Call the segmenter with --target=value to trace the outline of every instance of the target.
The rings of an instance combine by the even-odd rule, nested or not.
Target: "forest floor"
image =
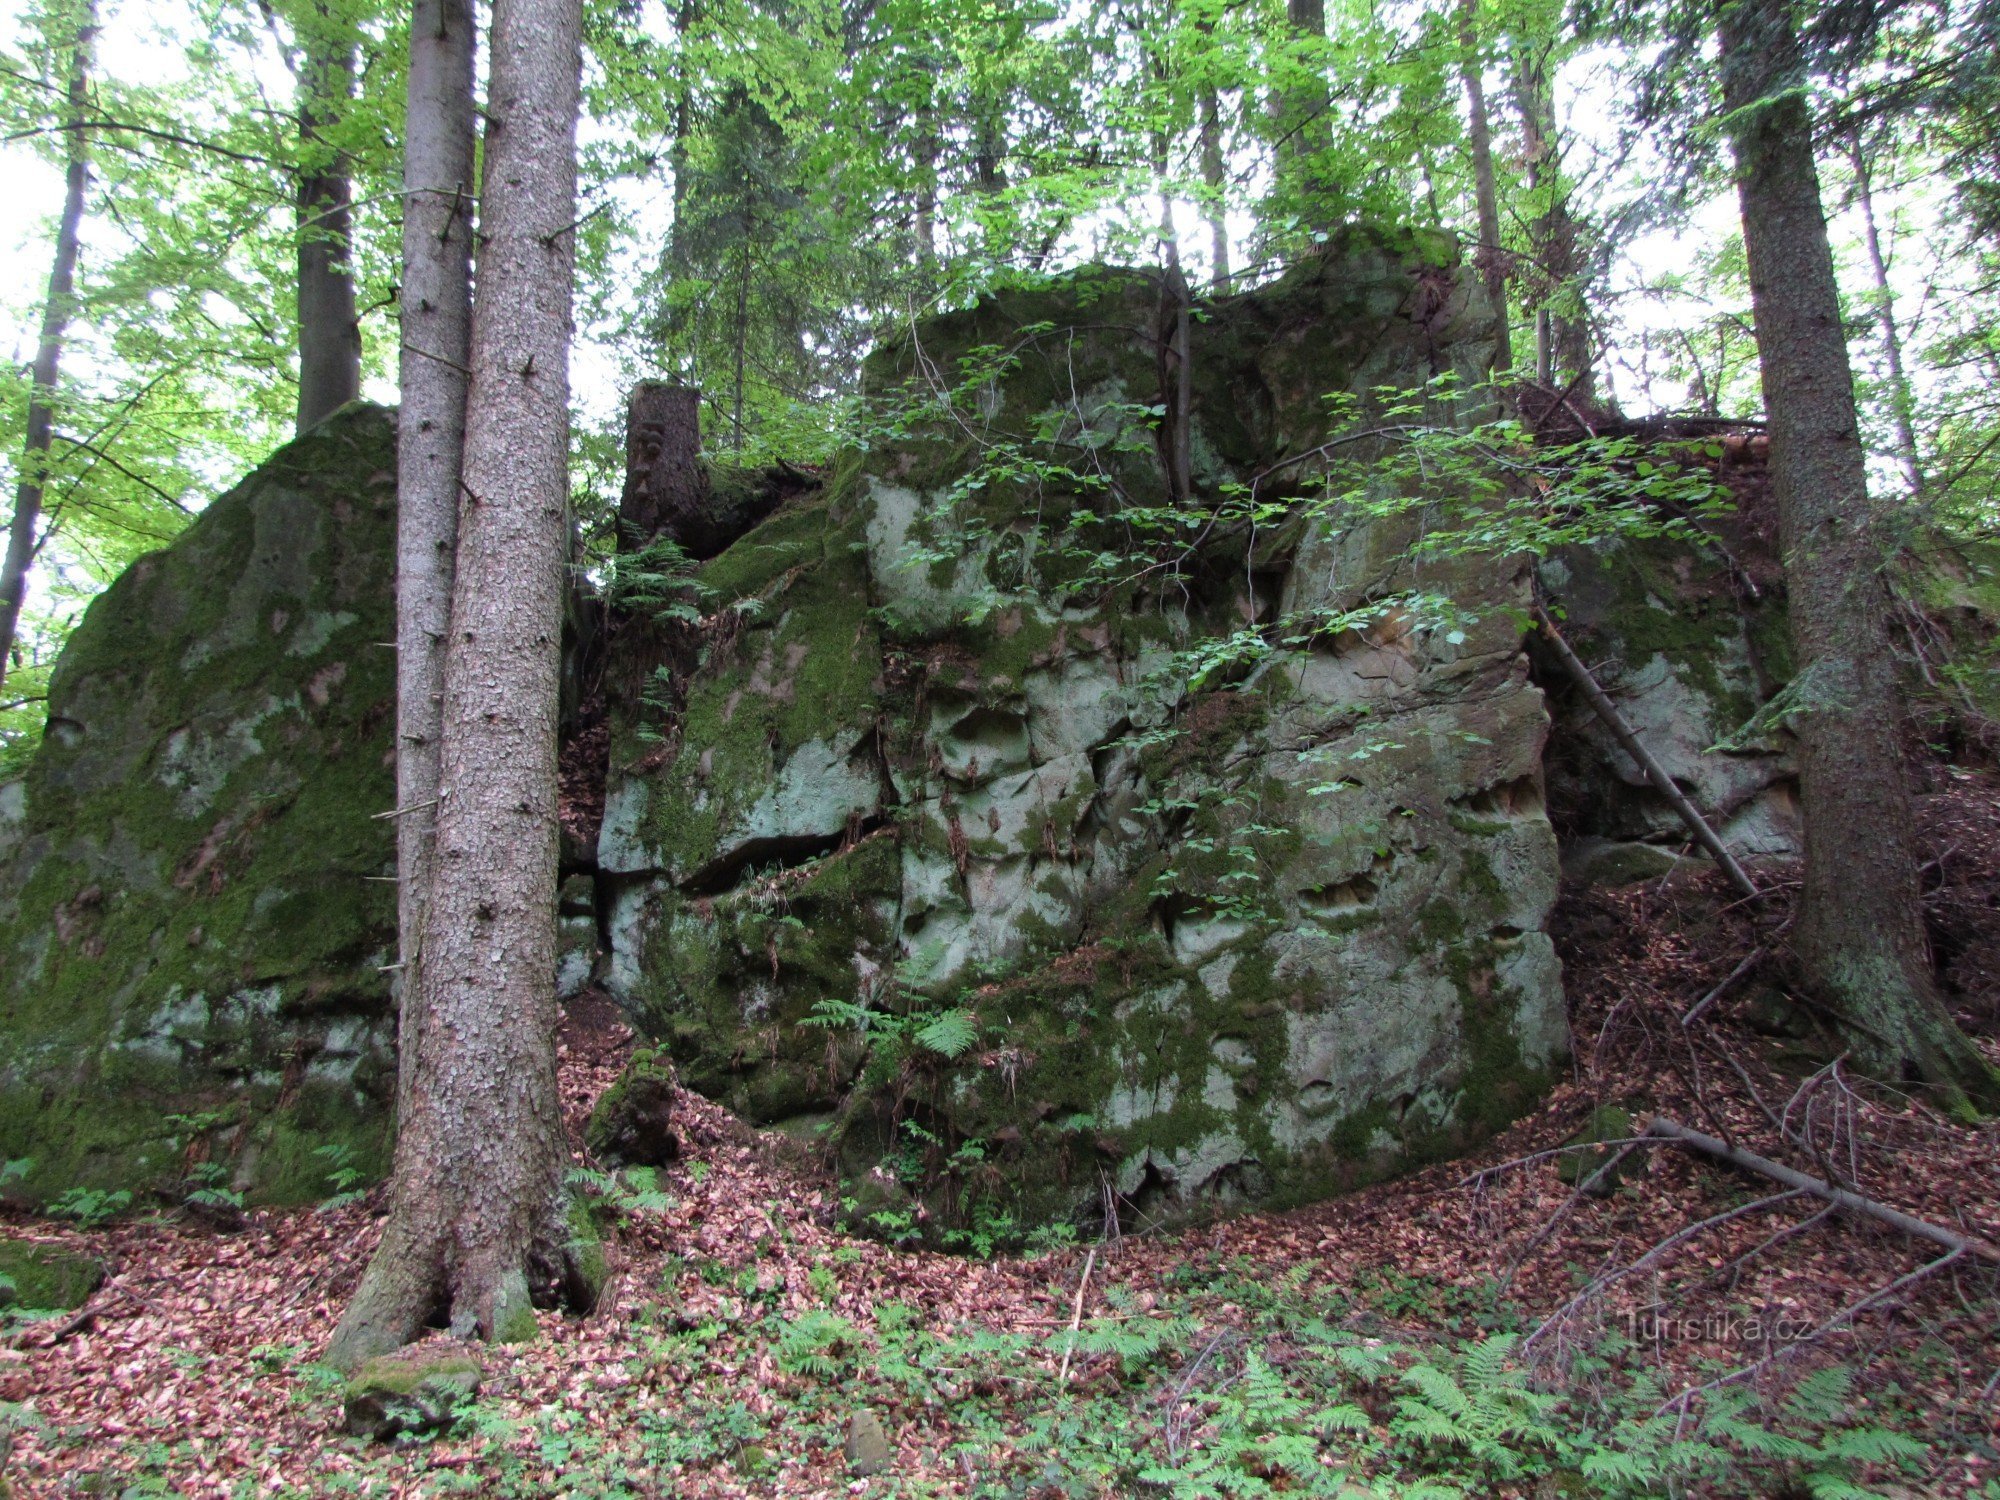
[[[2000,1301],[1992,1268],[1965,1257],[1912,1281],[1939,1249],[1671,1147],[1636,1154],[1609,1197],[1577,1196],[1549,1157],[1491,1170],[1564,1144],[1604,1105],[1663,1116],[1798,1163],[1772,1116],[1870,1196],[1990,1243],[2000,1241],[2000,1123],[1964,1124],[1807,1056],[1775,991],[1754,972],[1687,1026],[1680,1019],[1772,931],[1783,910],[1755,917],[1714,882],[1686,879],[1566,896],[1557,918],[1576,1039],[1571,1071],[1541,1106],[1475,1155],[1316,1206],[982,1262],[888,1246],[837,1231],[832,1187],[798,1152],[690,1094],[677,1100],[678,1163],[622,1186],[611,1284],[589,1317],[547,1313],[537,1342],[479,1351],[484,1389],[457,1430],[434,1441],[386,1445],[344,1435],[340,1379],[313,1362],[375,1242],[380,1198],[323,1210],[253,1210],[232,1234],[168,1212],[89,1231],[15,1217],[0,1228],[100,1255],[112,1274],[80,1313],[17,1326],[0,1339],[0,1399],[17,1403],[9,1474],[17,1494],[40,1495],[1419,1495],[1887,1495],[2000,1497]],[[1922,806],[1932,929],[1963,1020],[2000,1059],[2000,781],[1940,766]],[[631,1038],[606,1002],[583,1002],[567,1018],[561,1067],[573,1124],[616,1075]],[[857,1478],[843,1450],[862,1411],[881,1423],[883,1469]]]

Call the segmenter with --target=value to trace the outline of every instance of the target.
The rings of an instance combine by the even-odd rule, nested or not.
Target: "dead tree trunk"
[[[417,975],[424,908],[430,890],[442,716],[444,654],[451,608],[470,354],[471,260],[474,223],[474,24],[470,0],[416,0],[411,27],[405,143],[402,263],[397,583],[398,698],[397,769],[399,912],[399,1112],[404,1112],[421,1029]]]
[[[77,27],[72,48],[65,121],[66,185],[31,384],[22,461],[4,563],[0,563],[0,684],[4,684],[12,657],[30,569],[35,553],[54,423],[54,407],[63,348],[74,307],[74,276],[89,177],[88,135],[83,125],[88,117],[88,92],[96,18],[94,0],[85,0],[77,9]]]
[[[419,979],[425,1019],[398,1141],[390,1215],[377,1251],[333,1340],[328,1360],[345,1366],[408,1341],[436,1311],[447,1311],[454,1330],[505,1341],[534,1335],[533,1304],[592,1293],[570,1227],[555,1053],[556,725],[567,537],[568,357],[574,265],[575,143],[580,67],[581,0],[498,0],[494,7],[480,253],[463,470],[464,494],[445,677],[435,876],[426,914]]]
[[[715,556],[728,544],[710,547],[700,529],[710,522],[710,484],[702,460],[699,422],[700,392],[695,387],[659,382],[643,382],[634,389],[628,402],[626,478],[619,508],[619,539],[621,550],[637,551],[664,533],[695,557]]]
[[[299,77],[301,157],[297,204],[297,313],[300,366],[296,426],[301,433],[360,394],[361,347],[351,255],[352,216],[350,175],[345,155],[322,138],[322,132],[339,122],[355,94],[354,43],[351,33],[323,7],[313,7],[306,20]]]
[[[1928,1080],[1988,1105],[2000,1106],[2000,1080],[1945,1012],[1934,988],[1911,839],[1912,817],[1901,739],[1905,720],[1891,640],[1892,601],[1884,574],[1888,547],[1870,498],[1830,245],[1821,202],[1802,56],[1788,0],[1732,0],[1719,19],[1724,102],[1736,157],[1738,189],[1770,436],[1770,467],[1784,557],[1798,701],[1792,720],[1799,738],[1806,867],[1792,940],[1807,986],[1836,1018],[1861,1064],[1888,1078]]]

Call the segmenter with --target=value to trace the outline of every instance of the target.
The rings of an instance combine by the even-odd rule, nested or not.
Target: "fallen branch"
[[[1679,1020],[1684,1029],[1689,1026],[1763,959],[1766,951],[1761,945],[1754,949]]]
[[[1657,1417],[1675,1410],[1685,1413],[1695,1397],[1754,1376],[1852,1322],[1854,1318],[1903,1290],[1928,1279],[1957,1261],[1968,1251],[1952,1250],[1945,1255],[1870,1293],[1835,1314],[1804,1338],[1779,1346],[1756,1361],[1682,1392],[1661,1404],[1653,1414]]]
[[[1058,1386],[1066,1388],[1076,1335],[1079,1330],[1087,1290],[1097,1254],[1097,1245],[1090,1248],[1075,1296],[1073,1310],[1060,1368]]]
[[[1757,1173],[1778,1183],[1871,1218],[1960,1255],[1969,1255],[2000,1266],[2000,1247],[1910,1215],[1868,1197],[1830,1183],[1657,1116],[1646,1126],[1645,1135],[1685,1146],[1737,1168]]]
[[[1685,1225],[1657,1243],[1637,1260],[1600,1274],[1548,1317],[1521,1341],[1520,1348],[1524,1355],[1534,1350],[1547,1335],[1564,1329],[1573,1317],[1589,1306],[1620,1281],[1659,1264],[1672,1251],[1706,1231],[1752,1214],[1773,1209],[1804,1195],[1804,1190],[1794,1189],[1726,1209],[1695,1223]]]
[[[1550,645],[1595,712],[1670,805],[1725,874],[1749,898],[1762,893],[1705,818],[1646,747],[1556,627],[1539,600],[1534,604],[1534,615]]]

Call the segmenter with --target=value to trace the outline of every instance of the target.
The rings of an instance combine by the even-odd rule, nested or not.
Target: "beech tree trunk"
[[[1205,85],[1200,92],[1199,137],[1201,171],[1205,188],[1204,215],[1209,229],[1211,250],[1210,287],[1213,295],[1225,296],[1230,293],[1232,280],[1229,236],[1227,222],[1227,179],[1219,98],[1215,89]]]
[[[1294,194],[1309,194],[1313,185],[1307,164],[1331,146],[1332,132],[1330,92],[1316,62],[1307,68],[1303,77],[1273,93],[1269,105],[1274,131],[1277,174],[1281,184],[1288,185]],[[1326,36],[1325,0],[1287,0],[1287,23],[1294,37],[1309,44],[1321,42]]]
[[[470,0],[415,0],[411,24],[404,168],[398,481],[397,630],[398,652],[397,765],[399,912],[399,1113],[405,1113],[421,1025],[417,983],[423,914],[431,883],[442,715],[444,654],[451,609],[471,342],[471,260],[474,225],[474,22]]]
[[[298,78],[302,166],[298,183],[297,305],[300,366],[296,426],[301,433],[360,394],[361,347],[354,281],[350,260],[352,226],[351,185],[346,157],[320,137],[326,127],[337,124],[353,99],[355,43],[345,27],[323,9],[315,8],[302,27],[302,64]]]
[[[1791,940],[1807,987],[1836,1018],[1859,1062],[1885,1077],[1933,1082],[1990,1106],[2000,1104],[2000,1080],[1945,1013],[1934,988],[1911,839],[1911,807],[1901,743],[1904,718],[1889,628],[1891,604],[1883,573],[1889,551],[1866,487],[1866,467],[1813,148],[1804,63],[1787,0],[1733,0],[1719,15],[1724,102],[1733,143],[1758,345],[1800,703],[1796,710],[1805,840],[1804,882]]]
[[[568,353],[574,266],[575,145],[580,67],[581,0],[495,0],[490,51],[492,62],[457,567],[445,668],[436,859],[418,976],[425,1019],[397,1145],[391,1212],[380,1244],[327,1353],[343,1368],[406,1342],[440,1309],[457,1333],[511,1341],[534,1335],[533,1304],[593,1294],[570,1230],[555,1055],[556,728],[567,525]]]
[[[1588,325],[1582,313],[1584,268],[1577,227],[1561,171],[1547,44],[1539,39],[1517,39],[1513,53],[1513,90],[1522,130],[1522,147],[1529,191],[1543,206],[1531,219],[1528,226],[1538,287],[1536,321],[1536,375],[1544,386],[1560,385],[1588,397],[1594,395],[1594,366]]]
[[[48,461],[53,439],[54,406],[64,345],[74,306],[74,276],[89,177],[88,138],[83,124],[88,117],[88,92],[93,42],[97,27],[94,0],[84,0],[77,8],[77,29],[71,56],[66,113],[66,183],[31,384],[22,461],[4,561],[0,563],[0,685],[4,685],[12,658],[29,572],[36,552]]]
[[[1474,174],[1479,240],[1474,262],[1480,269],[1493,311],[1494,368],[1503,372],[1513,364],[1507,302],[1507,281],[1491,146],[1490,122],[1484,94],[1483,63],[1480,52],[1473,0],[1461,0],[1458,12],[1461,75],[1469,110],[1469,144]]]

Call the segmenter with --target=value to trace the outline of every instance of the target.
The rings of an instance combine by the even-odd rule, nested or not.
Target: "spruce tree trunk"
[[[425,1020],[397,1145],[391,1212],[379,1247],[329,1348],[328,1361],[344,1367],[408,1341],[435,1311],[447,1310],[454,1330],[503,1341],[534,1335],[533,1304],[592,1293],[570,1234],[555,1056],[556,724],[567,529],[568,352],[574,263],[575,143],[580,65],[581,0],[496,0],[463,481],[465,489],[445,672],[435,873],[425,921],[419,981]]]
[[[77,28],[72,50],[66,110],[66,183],[36,356],[33,364],[23,454],[4,562],[0,562],[0,685],[4,685],[16,640],[29,571],[35,557],[47,466],[53,439],[54,406],[64,345],[74,306],[74,276],[89,178],[88,137],[84,125],[89,109],[88,93],[93,43],[97,28],[94,0],[83,0],[76,10]]]
[[[451,608],[470,354],[471,260],[474,225],[474,24],[470,0],[415,0],[411,24],[405,147],[402,251],[397,590],[398,691],[397,756],[400,1041],[398,1107],[404,1113],[421,1027],[417,975],[424,908],[431,882],[442,714],[444,653]]]
[[[1719,13],[1724,99],[1733,143],[1771,447],[1770,456],[1801,701],[1796,713],[1805,837],[1805,875],[1792,940],[1807,988],[1835,1016],[1859,1063],[1884,1077],[1933,1082],[1990,1106],[2000,1104],[2000,1080],[1945,1013],[1934,988],[1911,839],[1911,805],[1901,743],[1904,718],[1889,628],[1891,602],[1884,576],[1888,547],[1870,500],[1829,240],[1821,203],[1801,53],[1788,0],[1735,0]]]
[[[361,347],[354,281],[350,260],[352,227],[351,186],[346,158],[321,139],[321,130],[338,123],[354,95],[354,43],[343,24],[316,6],[303,28],[303,61],[299,76],[299,124],[304,162],[298,184],[297,283],[298,344],[300,363],[296,426],[301,433],[360,394]]]
[[[1882,244],[1872,190],[1872,167],[1860,138],[1851,135],[1846,146],[1854,174],[1856,202],[1861,214],[1877,321],[1881,333],[1888,380],[1891,421],[1896,440],[1897,456],[1912,498],[1921,498],[1924,488],[1921,457],[1913,423],[1914,397],[1904,364],[1902,334],[1896,315],[1887,257]]]
[[[1479,241],[1474,263],[1480,268],[1493,311],[1494,368],[1500,372],[1512,368],[1512,357],[1507,298],[1507,282],[1491,147],[1491,129],[1484,91],[1483,69],[1473,0],[1460,0],[1458,14],[1461,76],[1469,108],[1469,143],[1474,175]]]

